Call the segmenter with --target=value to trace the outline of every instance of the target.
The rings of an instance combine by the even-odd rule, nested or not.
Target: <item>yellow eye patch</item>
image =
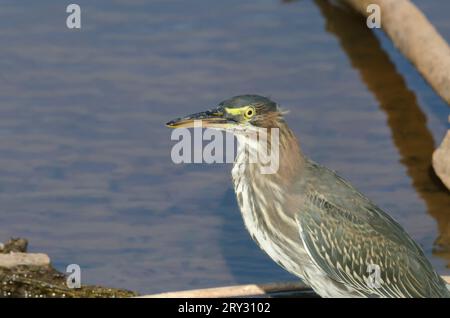
[[[245,107],[237,108],[229,108],[225,107],[225,111],[229,114],[235,116],[242,115],[246,118],[248,119],[252,117],[255,113],[255,108],[252,106],[243,106]]]

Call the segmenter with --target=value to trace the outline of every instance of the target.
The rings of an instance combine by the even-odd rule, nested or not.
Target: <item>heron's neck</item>
[[[277,182],[278,184],[287,186],[295,182],[295,178],[301,173],[305,160],[298,141],[294,134],[283,119],[280,119],[273,125],[274,129],[263,129],[257,131],[258,137],[264,137],[256,142],[254,136],[242,135],[237,136],[239,143],[238,153],[236,165],[240,165],[242,172],[251,178],[256,178],[269,179]],[[261,142],[267,143],[267,148],[261,146]],[[256,162],[251,160],[257,158]]]

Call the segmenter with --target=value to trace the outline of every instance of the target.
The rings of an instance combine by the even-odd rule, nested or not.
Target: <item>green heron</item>
[[[238,152],[232,171],[232,177],[237,199],[246,228],[255,242],[277,263],[286,270],[300,278],[322,297],[450,297],[445,281],[437,274],[421,249],[397,222],[333,171],[316,163],[305,157],[295,136],[283,118],[283,113],[274,101],[257,95],[240,95],[224,101],[213,109],[170,121],[167,126],[173,128],[194,126],[194,121],[201,120],[203,127],[224,130],[232,133],[239,139]],[[248,160],[252,151],[259,151],[249,132],[270,131],[271,127],[278,129],[279,165],[275,173],[261,173],[260,163]]]

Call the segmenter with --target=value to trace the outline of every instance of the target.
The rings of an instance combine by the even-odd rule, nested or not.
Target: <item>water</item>
[[[76,1],[82,7],[82,31],[67,30],[65,4],[55,0],[15,1],[4,0],[0,12],[0,77],[0,242],[13,235],[30,239],[30,250],[48,253],[58,269],[63,270],[70,263],[81,265],[83,283],[127,288],[145,293],[244,283],[267,282],[293,279],[259,250],[246,233],[235,201],[230,179],[230,165],[174,165],[170,158],[170,131],[163,125],[169,119],[208,108],[230,96],[246,93],[269,95],[290,111],[287,120],[300,139],[305,153],[316,161],[336,170],[396,218],[422,246],[439,273],[450,274],[450,194],[439,185],[430,169],[430,154],[448,129],[447,118],[450,109],[429,87],[415,70],[395,49],[383,33],[368,31],[358,17],[329,5],[326,1],[206,1],[156,0]],[[450,42],[449,1],[416,1],[446,39]]]

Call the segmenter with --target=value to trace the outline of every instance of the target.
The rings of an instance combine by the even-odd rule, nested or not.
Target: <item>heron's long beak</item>
[[[236,125],[236,121],[226,116],[222,110],[214,109],[186,116],[186,117],[174,119],[165,124],[170,128],[193,128],[196,121],[201,121],[201,126],[204,128],[228,128],[234,125]]]

